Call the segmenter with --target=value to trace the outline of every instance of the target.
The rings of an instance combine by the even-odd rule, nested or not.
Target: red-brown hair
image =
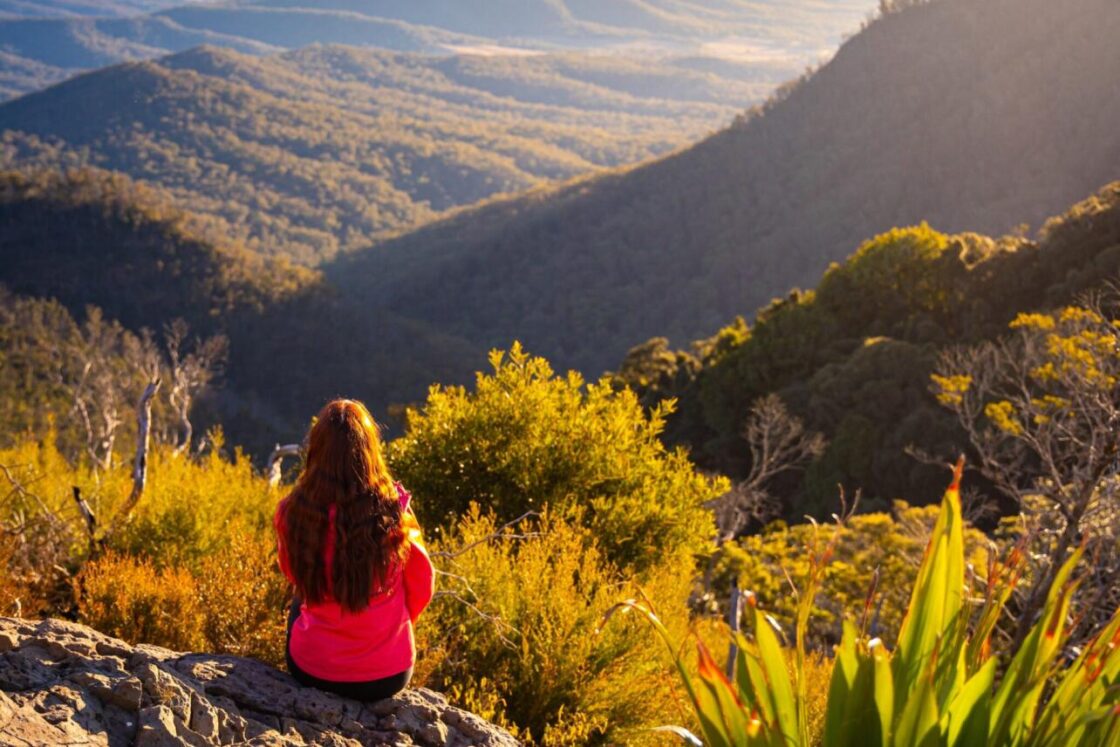
[[[385,463],[379,429],[365,406],[354,400],[339,399],[330,402],[319,412],[307,436],[305,464],[294,489],[285,502],[282,540],[286,547],[296,589],[305,602],[320,603],[332,596],[344,609],[356,612],[368,606],[371,595],[385,589],[400,570],[405,539],[400,505],[394,483]],[[335,539],[331,578],[327,578],[325,554],[330,508],[335,507]]]

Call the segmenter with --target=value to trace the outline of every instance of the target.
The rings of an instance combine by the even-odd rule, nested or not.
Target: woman
[[[433,569],[409,505],[410,495],[391,479],[384,460],[378,429],[367,409],[359,402],[341,399],[328,403],[316,418],[307,437],[305,466],[292,492],[279,504],[274,518],[280,567],[297,591],[288,620],[287,665],[299,683],[369,702],[390,697],[408,685],[415,659],[413,625],[433,595]]]

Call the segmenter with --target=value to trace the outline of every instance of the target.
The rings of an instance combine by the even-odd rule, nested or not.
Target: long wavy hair
[[[332,596],[345,610],[356,612],[368,606],[371,596],[387,588],[401,570],[405,541],[401,510],[395,486],[385,463],[379,429],[365,406],[355,400],[337,399],[328,403],[319,413],[307,435],[305,466],[284,508],[284,541],[297,592],[307,603],[320,603]],[[325,554],[331,507],[335,508],[333,561],[328,580]]]

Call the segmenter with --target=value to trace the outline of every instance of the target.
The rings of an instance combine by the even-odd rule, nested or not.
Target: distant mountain
[[[217,47],[200,48],[154,62],[130,63],[97,71],[0,105],[0,164],[8,168],[90,165],[120,171],[166,188],[184,209],[222,217],[251,248],[310,264],[418,224],[452,208],[666,152],[729,121],[740,104],[758,94],[754,88],[709,73],[655,63],[642,65],[625,58],[558,53],[514,59],[506,56],[432,57],[354,48],[315,46],[280,55],[252,56]]]
[[[831,262],[844,258],[868,235],[926,220],[941,230],[1001,233],[1023,222],[1035,224],[1120,175],[1120,6],[1112,0],[937,0],[890,13],[844,44],[831,62],[740,123],[684,151],[650,164],[470,210],[341,261],[327,273],[355,296],[379,299],[451,334],[471,340],[482,350],[518,339],[557,364],[594,374],[617,365],[628,347],[655,335],[680,343],[707,335],[737,314],[747,314],[794,287],[814,283]]]
[[[641,52],[692,58],[723,64],[708,69],[737,81],[767,87],[789,78],[833,51],[843,33],[851,33],[876,5],[875,0],[785,0],[728,0],[704,4],[674,0],[411,0],[262,0],[258,2],[173,3],[162,0],[49,0],[43,3],[0,0],[0,96],[12,96],[42,88],[85,69],[131,60],[155,58],[207,43],[256,54],[317,44],[346,44],[400,51],[445,54],[468,51],[490,54],[535,50]]]

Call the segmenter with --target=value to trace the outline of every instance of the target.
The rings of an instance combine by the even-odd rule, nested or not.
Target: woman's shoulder
[[[409,507],[411,499],[411,493],[405,488],[401,482],[395,481],[394,485],[402,511],[407,511]]]

